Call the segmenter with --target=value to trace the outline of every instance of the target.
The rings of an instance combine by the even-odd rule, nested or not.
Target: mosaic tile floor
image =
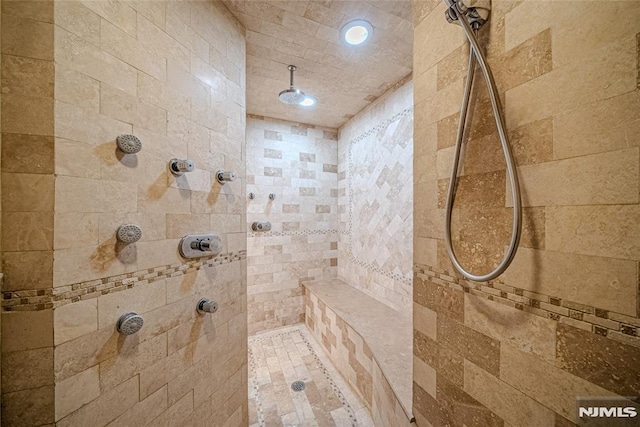
[[[262,333],[249,338],[249,407],[250,427],[276,427],[312,426],[365,427],[373,426],[370,414],[362,402],[352,391],[333,366],[315,339],[303,324]],[[303,381],[306,388],[302,391],[293,391],[291,385],[296,381]]]

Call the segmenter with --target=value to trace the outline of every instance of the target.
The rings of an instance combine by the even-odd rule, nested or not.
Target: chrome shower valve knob
[[[216,173],[216,177],[217,181],[221,184],[234,181],[236,177],[235,172],[231,171],[219,170]]]
[[[207,298],[203,298],[198,301],[196,309],[199,314],[214,313],[218,310],[218,303],[211,300]]]
[[[175,158],[169,162],[169,169],[171,173],[175,176],[180,176],[187,172],[191,172],[195,170],[195,166],[194,162],[188,159],[184,160]]]

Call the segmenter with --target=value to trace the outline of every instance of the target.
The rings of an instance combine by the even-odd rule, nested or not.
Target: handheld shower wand
[[[461,0],[444,0],[448,7],[445,13],[446,20],[451,23],[457,23],[462,27],[471,47],[469,56],[468,71],[463,97],[456,139],[454,159],[447,195],[446,206],[446,212],[445,239],[448,253],[452,263],[458,272],[470,280],[483,282],[491,280],[497,277],[507,269],[515,256],[521,236],[522,222],[522,206],[520,190],[516,167],[509,142],[497,88],[493,75],[479,44],[476,35],[481,26],[487,22],[489,9],[478,7],[466,7]],[[467,119],[469,104],[477,59],[487,84],[489,96],[506,164],[513,200],[513,216],[511,240],[505,256],[496,268],[489,273],[482,275],[476,275],[466,271],[457,259],[452,243],[451,230],[452,214],[457,184],[464,130]]]

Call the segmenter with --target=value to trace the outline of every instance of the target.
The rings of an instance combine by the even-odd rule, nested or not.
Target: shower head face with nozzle
[[[305,99],[305,94],[300,90],[294,88],[294,73],[297,67],[293,65],[289,65],[288,68],[290,72],[290,88],[279,93],[279,97],[280,101],[288,105],[297,105]]]
[[[291,105],[297,105],[305,99],[305,94],[301,90],[292,88],[290,89],[281,91],[279,94],[280,101],[286,104]]]

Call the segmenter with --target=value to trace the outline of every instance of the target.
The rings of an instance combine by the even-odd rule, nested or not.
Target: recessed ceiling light
[[[312,96],[308,95],[305,95],[305,98],[298,104],[301,106],[305,107],[309,107],[314,106],[317,102],[316,98]]]
[[[341,30],[341,39],[348,45],[355,46],[363,44],[373,33],[373,29],[372,25],[368,22],[364,20],[355,20],[346,24]]]

